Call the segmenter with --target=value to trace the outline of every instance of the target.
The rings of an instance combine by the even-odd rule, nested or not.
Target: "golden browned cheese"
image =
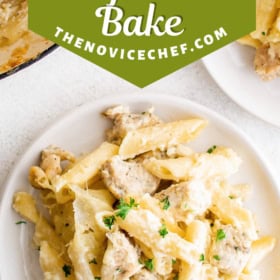
[[[0,74],[8,71],[29,60],[37,57],[42,52],[50,47],[53,43],[38,35],[28,30],[28,11],[27,0],[0,0]]]

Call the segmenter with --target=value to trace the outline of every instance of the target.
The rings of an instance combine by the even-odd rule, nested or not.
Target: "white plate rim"
[[[239,138],[243,140],[245,145],[249,147],[254,154],[256,159],[267,177],[268,180],[271,184],[273,192],[277,194],[277,198],[280,199],[280,187],[277,187],[277,181],[272,172],[270,171],[268,162],[264,158],[260,151],[255,146],[251,139],[234,124],[221,115],[202,105],[182,97],[172,96],[165,94],[157,94],[145,93],[141,94],[137,93],[132,93],[128,95],[112,96],[108,96],[97,101],[90,102],[89,104],[83,104],[74,109],[70,110],[52,122],[35,137],[18,159],[10,172],[3,185],[4,191],[0,198],[0,222],[5,209],[7,210],[10,204],[6,205],[5,202],[8,192],[5,186],[8,186],[12,180],[14,172],[21,164],[26,154],[30,153],[33,146],[37,143],[52,129],[61,124],[69,118],[73,117],[73,115],[78,114],[84,111],[93,109],[95,107],[100,107],[102,103],[107,104],[122,103],[126,103],[138,101],[147,102],[152,100],[155,101],[159,96],[167,102],[169,101],[174,102],[176,101],[189,106],[202,112],[223,124]],[[2,265],[0,261],[0,280],[2,273]]]
[[[248,112],[252,115],[258,118],[266,123],[274,126],[278,128],[280,128],[280,119],[278,120],[271,119],[270,117],[258,112],[258,111],[248,106],[244,105],[240,99],[236,97],[236,96],[232,90],[228,88],[225,84],[223,84],[219,78],[215,75],[211,61],[210,61],[212,57],[218,55],[220,51],[221,53],[226,48],[234,44],[238,43],[234,42],[216,51],[202,58],[201,60],[206,69],[212,78],[215,82],[225,94],[241,108]],[[245,47],[250,48],[247,46],[241,45],[238,47],[245,48]],[[255,73],[253,73],[257,76],[259,74]]]

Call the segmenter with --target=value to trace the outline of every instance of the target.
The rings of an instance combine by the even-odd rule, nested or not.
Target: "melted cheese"
[[[53,43],[42,37],[28,30],[28,11],[27,0],[0,0],[0,74],[4,73],[31,59],[33,59],[45,50],[49,48]]]

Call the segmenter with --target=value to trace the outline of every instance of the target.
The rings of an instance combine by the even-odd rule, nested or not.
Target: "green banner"
[[[86,0],[82,1],[68,0],[29,0],[29,28],[35,32],[43,36],[136,85],[143,87],[179,69],[254,30],[255,26],[255,0],[238,0],[234,1],[218,0],[209,1],[203,0],[190,1],[186,0],[162,1],[156,0],[152,1],[142,0]]]

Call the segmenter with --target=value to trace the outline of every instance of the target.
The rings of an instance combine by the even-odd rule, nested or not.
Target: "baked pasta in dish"
[[[44,51],[54,44],[53,43],[38,35],[28,30],[28,9],[27,0],[0,0],[0,74],[8,71],[20,65],[25,62],[35,58]]]

